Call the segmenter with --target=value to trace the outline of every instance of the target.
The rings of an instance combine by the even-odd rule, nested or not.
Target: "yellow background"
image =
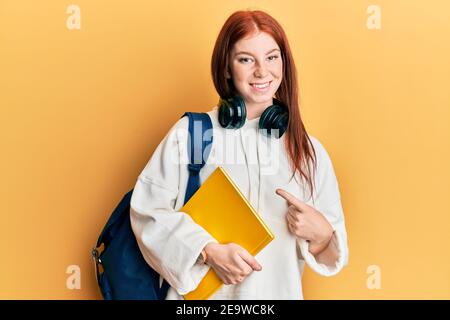
[[[279,20],[287,33],[299,71],[302,112],[307,130],[324,144],[333,161],[340,186],[348,230],[350,254],[350,265],[334,278],[322,278],[307,268],[304,278],[305,299],[337,299],[450,298],[450,125],[450,19],[450,3],[445,0],[412,0],[244,1],[108,1],[104,0],[46,1],[0,0],[0,128],[1,146],[0,298],[47,299],[101,299],[95,282],[90,251],[111,212],[124,194],[134,186],[137,176],[166,132],[185,111],[209,111],[218,99],[210,78],[210,59],[215,39],[226,18],[235,10],[248,8],[265,10]],[[69,30],[66,26],[69,4],[77,4],[81,10],[81,30]],[[366,11],[370,4],[380,5],[381,13],[381,30],[369,30],[365,24],[370,15]],[[67,269],[71,264],[81,267],[81,290],[66,288]],[[380,266],[381,289],[369,290],[367,268],[372,265]]]

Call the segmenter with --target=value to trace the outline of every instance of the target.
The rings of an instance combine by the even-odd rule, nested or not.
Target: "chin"
[[[259,96],[254,97],[253,95],[251,99],[248,99],[254,103],[258,103],[259,104],[267,102],[269,103],[272,98],[274,97],[274,93],[267,93],[267,94]]]

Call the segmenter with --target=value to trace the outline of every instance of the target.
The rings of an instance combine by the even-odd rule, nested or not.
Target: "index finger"
[[[252,256],[248,251],[244,250],[240,252],[238,252],[238,254],[253,270],[260,271],[262,270],[262,267],[258,262],[255,257]]]
[[[276,195],[277,194],[283,198],[290,204],[294,205],[299,211],[303,211],[307,209],[307,205],[298,199],[290,193],[285,190],[281,189],[277,189],[276,191]]]

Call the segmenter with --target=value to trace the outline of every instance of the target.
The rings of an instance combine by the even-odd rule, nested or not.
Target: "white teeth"
[[[270,83],[268,81],[267,83],[261,84],[252,84],[253,86],[259,89],[262,89],[268,87]]]

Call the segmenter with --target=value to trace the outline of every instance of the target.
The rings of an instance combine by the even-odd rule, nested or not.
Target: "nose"
[[[254,73],[255,77],[262,78],[266,77],[268,72],[267,73],[266,65],[265,67],[264,63],[258,63],[256,66]]]

